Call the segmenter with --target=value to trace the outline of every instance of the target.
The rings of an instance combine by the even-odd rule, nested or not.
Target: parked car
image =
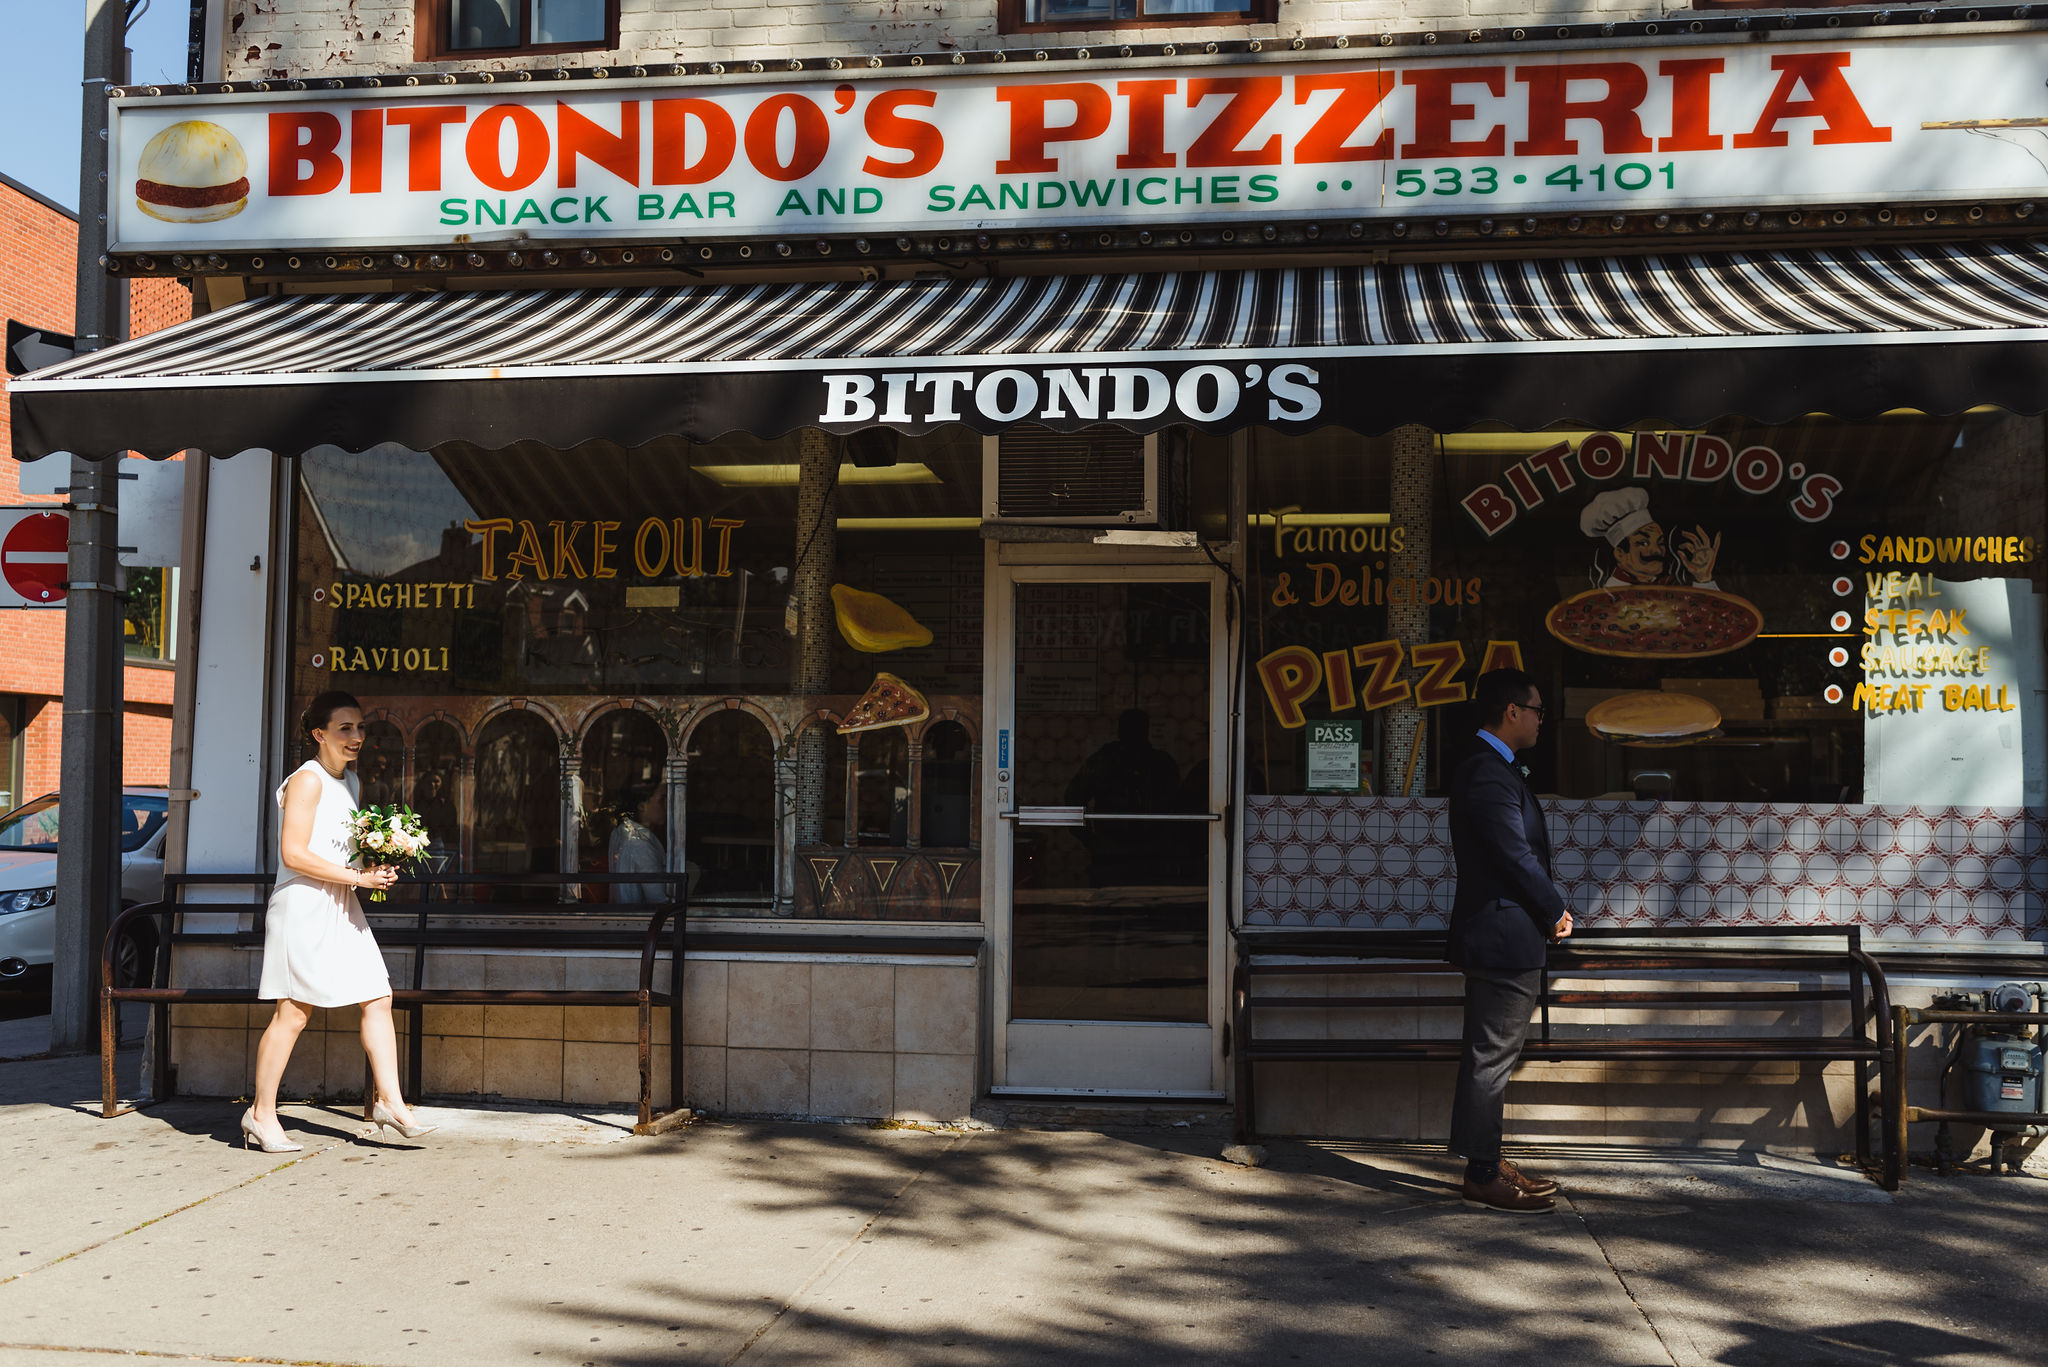
[[[59,795],[49,794],[27,802],[0,818],[0,986],[17,987],[32,975],[48,976],[54,957]],[[168,798],[164,788],[127,787],[121,797],[121,894],[123,907],[160,900],[162,895]],[[156,943],[154,926],[134,927],[117,948],[115,968],[121,982],[136,983],[148,973]]]

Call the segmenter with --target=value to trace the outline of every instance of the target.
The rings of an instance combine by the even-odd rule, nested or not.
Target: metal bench
[[[463,889],[534,888],[565,891],[578,885],[660,882],[644,874],[443,874],[401,879],[397,890],[418,889],[418,900],[365,905],[382,949],[411,949],[410,984],[393,983],[393,1009],[414,1013],[403,1066],[406,1091],[417,1095],[423,1066],[422,1007],[454,1004],[631,1006],[637,1009],[639,1068],[638,1123],[644,1129],[656,1123],[652,1103],[652,1019],[655,1006],[669,1007],[669,1070],[671,1106],[679,1106],[682,1092],[682,972],[685,911],[683,902],[632,905],[630,911],[567,901],[496,901],[448,894]],[[170,980],[174,951],[180,947],[261,948],[266,899],[274,874],[211,874],[167,875],[164,900],[126,909],[110,925],[102,956],[102,1060],[103,1116],[124,1114],[116,1098],[114,1063],[119,1002],[145,1002],[152,1008],[158,1095],[173,1095],[168,1011],[175,1005],[258,1003],[256,988],[172,986]],[[635,989],[428,988],[424,977],[429,950],[446,948],[568,950],[633,949],[640,955]],[[148,985],[118,986],[113,978],[114,949],[129,921],[145,916],[161,919]],[[180,919],[188,915],[250,916],[247,928],[194,930]],[[255,895],[245,901],[188,901],[186,893],[193,888],[250,889]],[[669,990],[654,988],[655,964],[665,947],[672,962]],[[637,929],[602,924],[644,915],[645,925]]]
[[[1898,1071],[1897,1041],[1884,971],[1862,947],[1859,927],[1809,926],[1776,928],[1577,929],[1568,941],[1553,946],[1542,974],[1538,1013],[1521,1057],[1534,1061],[1784,1061],[1853,1064],[1858,1102],[1854,1119],[1858,1161],[1872,1170],[1871,1118],[1881,1099],[1871,1091],[1873,1064],[1887,1094]],[[1442,933],[1368,930],[1237,929],[1231,1003],[1237,1138],[1244,1143],[1255,1138],[1255,1065],[1306,1062],[1458,1061],[1461,1038],[1276,1038],[1259,1031],[1263,1014],[1314,1009],[1359,1012],[1463,1007],[1463,994],[1282,996],[1256,989],[1288,976],[1347,977],[1450,975]],[[1850,1014],[1848,1033],[1678,1036],[1648,1030],[1640,1034],[1567,1035],[1553,1028],[1553,1008],[1707,1006],[1729,1009],[1779,1009],[1791,1003],[1847,1002]],[[1729,975],[1726,987],[1610,990],[1558,987],[1558,982],[1666,975],[1677,971],[1699,980]],[[1744,988],[1738,976],[1784,971],[1825,979],[1824,986]],[[1789,937],[1843,937],[1843,948],[1821,950],[1734,943]],[[1888,1142],[1878,1176],[1886,1190],[1896,1190],[1903,1174],[1903,1150]],[[1656,941],[1687,941],[1661,949]]]

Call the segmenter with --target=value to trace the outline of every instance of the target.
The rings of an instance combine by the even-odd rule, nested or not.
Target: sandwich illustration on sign
[[[136,205],[145,214],[165,222],[182,223],[212,222],[230,217],[245,209],[250,188],[246,155],[238,140],[224,127],[204,120],[185,120],[162,129],[146,143],[137,166]]]
[[[1588,709],[1585,719],[1588,730],[1601,739],[1625,745],[1641,747],[1659,747],[1689,744],[1717,735],[1722,718],[1718,708],[1705,698],[1683,692],[1646,690],[1623,693],[1603,699]]]

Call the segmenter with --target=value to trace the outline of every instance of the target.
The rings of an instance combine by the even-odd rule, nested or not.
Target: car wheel
[[[114,981],[118,987],[148,986],[153,969],[156,941],[153,931],[144,926],[131,926],[123,932],[115,947],[113,966]]]

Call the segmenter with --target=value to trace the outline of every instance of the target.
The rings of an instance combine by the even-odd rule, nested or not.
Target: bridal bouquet
[[[393,804],[356,809],[349,816],[347,853],[352,861],[361,860],[369,864],[417,864],[427,856],[429,837],[422,817],[408,807]],[[370,901],[386,901],[386,894],[380,890],[369,892]]]

